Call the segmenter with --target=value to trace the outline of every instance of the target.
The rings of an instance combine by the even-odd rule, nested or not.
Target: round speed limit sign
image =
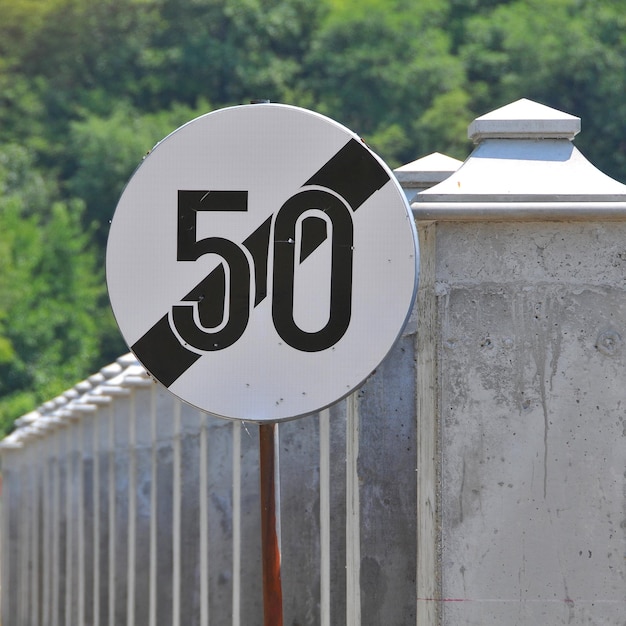
[[[181,399],[217,416],[258,422],[286,420],[317,411],[350,393],[378,366],[398,337],[410,313],[417,285],[418,259],[415,226],[403,193],[390,170],[354,133],[326,117],[296,107],[274,104],[254,104],[218,110],[189,122],[161,141],[142,163],[126,186],[115,212],[108,241],[106,266],[109,294],[116,320],[128,345],[150,374]]]

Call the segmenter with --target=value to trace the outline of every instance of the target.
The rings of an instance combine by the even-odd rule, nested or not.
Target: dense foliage
[[[362,135],[393,167],[436,150],[462,159],[469,153],[466,126],[476,116],[524,96],[582,117],[584,131],[576,143],[599,168],[621,180],[626,173],[626,0],[235,0],[0,0],[0,391],[0,433],[18,415],[100,367],[124,350],[107,305],[102,265],[108,224],[123,185],[144,154],[162,137],[188,119],[215,108],[261,98],[303,106],[332,116]]]

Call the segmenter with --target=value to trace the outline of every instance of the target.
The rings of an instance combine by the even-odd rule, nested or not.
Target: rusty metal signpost
[[[116,320],[128,345],[150,374],[182,400],[216,416],[259,423],[263,578],[265,626],[282,626],[277,450],[278,423],[319,411],[351,393],[378,366],[400,334],[411,311],[417,285],[418,257],[415,227],[405,196],[388,167],[352,132],[328,118],[297,107],[267,103],[221,109],[190,121],[160,142],[137,169],[120,198],[110,229],[106,265],[109,294]]]
[[[264,621],[265,626],[283,626],[282,604],[281,560],[280,543],[280,508],[277,496],[279,488],[279,474],[277,464],[278,427],[276,423],[259,424],[260,454],[260,482],[261,516],[262,560]]]

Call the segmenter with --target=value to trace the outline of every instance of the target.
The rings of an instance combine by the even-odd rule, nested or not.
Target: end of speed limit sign
[[[275,104],[253,104],[217,110],[189,122],[158,143],[130,179],[118,203],[109,233],[106,266],[109,295],[116,320],[128,345],[149,373],[182,400],[217,416],[254,422],[281,421],[312,413],[339,400],[360,385],[381,362],[399,336],[412,309],[418,277],[418,257],[415,227],[405,196],[391,171],[354,133],[326,117],[297,107]]]

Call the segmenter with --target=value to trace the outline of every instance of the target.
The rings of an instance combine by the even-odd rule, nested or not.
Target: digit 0
[[[353,262],[353,224],[351,211],[338,197],[324,190],[303,190],[286,201],[276,215],[273,240],[274,246],[272,309],[273,323],[278,334],[288,345],[300,351],[317,352],[330,348],[338,342],[348,329],[351,317]],[[328,217],[332,226],[331,259],[330,309],[328,321],[324,327],[314,332],[305,331],[298,326],[294,318],[294,284],[297,259],[295,246],[297,223],[301,216],[313,209],[322,210]]]

